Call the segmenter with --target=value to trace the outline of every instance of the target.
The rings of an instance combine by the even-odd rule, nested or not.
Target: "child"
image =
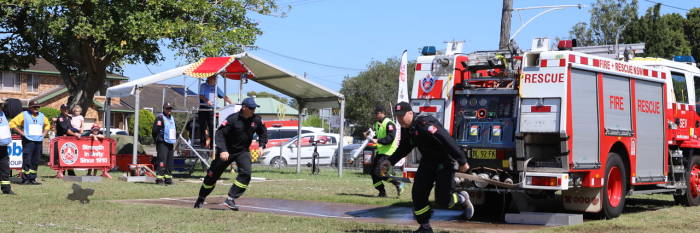
[[[100,125],[96,123],[94,123],[89,132],[86,132],[83,136],[89,137],[93,139],[94,140],[101,140],[105,138],[105,137],[100,131]],[[97,170],[95,169],[88,169],[87,176],[96,176],[97,174]]]
[[[79,133],[77,134],[82,134],[83,126],[84,122],[84,118],[81,114],[82,109],[81,107],[76,105],[72,110],[72,114],[71,123],[72,129],[70,130]]]

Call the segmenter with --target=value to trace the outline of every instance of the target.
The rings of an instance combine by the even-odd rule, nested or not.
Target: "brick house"
[[[8,70],[0,71],[0,98],[4,99],[13,98],[20,99],[26,108],[27,103],[32,100],[36,101],[44,107],[48,107],[59,109],[61,105],[66,103],[69,95],[67,88],[64,86],[62,78],[59,76],[60,72],[51,64],[44,60],[39,58],[35,64],[26,69],[20,70]],[[85,115],[85,127],[87,128],[96,122],[103,125],[104,119],[104,113],[103,108],[105,99],[104,95],[107,87],[119,84],[128,81],[128,77],[116,74],[108,73],[105,85],[96,93],[92,104]],[[116,128],[125,129],[124,121],[128,114],[133,113],[133,109],[123,105],[122,106],[119,98],[113,98],[111,107],[112,109],[112,120],[111,127]]]

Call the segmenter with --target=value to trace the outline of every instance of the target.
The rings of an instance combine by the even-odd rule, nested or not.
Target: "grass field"
[[[195,178],[176,179],[177,185],[166,186],[138,183],[127,183],[116,179],[122,173],[113,173],[114,179],[96,183],[82,183],[82,187],[96,190],[89,205],[65,199],[71,191],[71,183],[47,177],[55,173],[45,167],[40,168],[42,186],[12,185],[18,196],[0,195],[2,210],[0,217],[0,232],[74,232],[78,231],[97,232],[305,232],[394,232],[411,230],[415,227],[365,223],[323,218],[294,217],[260,213],[190,209],[162,206],[143,206],[110,202],[110,200],[162,198],[167,197],[193,197],[197,195],[202,172],[195,173]],[[371,188],[369,177],[354,171],[347,171],[344,177],[337,177],[335,170],[324,170],[317,176],[308,175],[309,169],[304,169],[302,174],[295,174],[292,168],[280,170],[263,167],[255,167],[253,177],[265,177],[269,181],[252,183],[244,197],[271,198],[380,205],[410,205],[410,190],[400,198],[375,198],[376,191]],[[632,197],[627,209],[632,212],[614,220],[591,221],[575,226],[549,228],[544,231],[567,232],[658,232],[693,232],[700,228],[700,207],[687,208],[673,205],[672,197],[664,195]],[[223,195],[227,193],[233,174],[227,173],[223,184],[219,184],[212,195]],[[396,194],[388,185],[388,195]]]

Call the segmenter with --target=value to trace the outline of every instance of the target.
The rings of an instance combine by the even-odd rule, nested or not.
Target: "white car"
[[[317,148],[319,155],[319,165],[330,165],[333,158],[337,150],[339,137],[339,134],[321,133],[307,133],[302,135],[301,155],[300,164],[303,165],[310,164],[315,148],[311,142],[318,141]],[[297,165],[297,139],[300,137],[295,137],[279,146],[267,148],[264,153],[259,159],[260,163],[279,168],[289,165]]]

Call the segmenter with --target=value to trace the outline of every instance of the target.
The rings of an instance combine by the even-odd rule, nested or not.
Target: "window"
[[[694,85],[695,85],[694,89],[695,93],[695,97],[696,105],[699,104],[700,104],[700,76],[695,76],[694,79]]]
[[[677,103],[688,103],[688,96],[686,79],[684,75],[680,73],[671,73],[674,92],[675,98]]]
[[[0,73],[0,80],[1,84],[0,86],[0,90],[5,91],[13,91],[17,92],[21,91],[20,88],[20,81],[18,73],[15,73],[7,71],[4,71]]]
[[[28,74],[27,77],[27,91],[30,92],[39,92],[39,80],[40,80],[38,76],[32,74]]]

